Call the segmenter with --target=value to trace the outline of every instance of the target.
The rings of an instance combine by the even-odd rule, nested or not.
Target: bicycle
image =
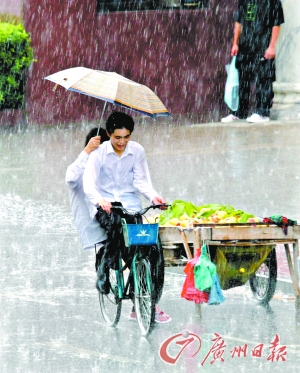
[[[127,224],[126,220],[122,217],[122,227],[125,246],[123,253],[123,259],[120,251],[117,269],[113,269],[106,267],[106,271],[108,279],[107,294],[99,292],[100,309],[104,319],[108,325],[114,327],[118,324],[121,314],[122,300],[130,299],[134,298],[134,303],[137,321],[143,336],[145,336],[149,333],[154,322],[155,314],[155,304],[158,297],[158,293],[162,291],[164,274],[164,264],[162,258],[162,266],[158,267],[157,262],[150,261],[151,254],[157,252],[154,256],[158,257],[157,254],[163,256],[158,234],[158,224],[142,224],[142,218],[148,210],[163,207],[168,207],[169,205],[163,204],[158,205],[151,205],[137,212],[132,212],[120,206],[113,206],[111,210],[115,211],[120,210],[123,214],[133,220],[135,224]],[[124,272],[128,267],[129,273],[126,282],[124,278]],[[105,267],[105,259],[103,255],[99,266]],[[124,251],[129,255],[124,259]],[[162,283],[158,284],[161,277]]]

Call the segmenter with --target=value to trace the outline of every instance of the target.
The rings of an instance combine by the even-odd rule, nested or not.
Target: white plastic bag
[[[236,68],[236,56],[234,56],[230,64],[226,66],[226,70],[228,75],[227,78],[225,86],[225,91],[224,100],[227,105],[232,111],[236,111],[238,109],[239,99],[239,80],[238,71]]]

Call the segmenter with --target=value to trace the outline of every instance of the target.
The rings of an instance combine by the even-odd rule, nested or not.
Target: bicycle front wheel
[[[154,295],[152,289],[153,288],[151,272],[150,265],[148,260],[143,258],[137,264],[136,270],[135,293],[135,309],[138,323],[142,333],[144,336],[148,334],[154,322],[155,312],[155,302]]]
[[[121,313],[122,299],[119,298],[118,293],[118,287],[117,272],[110,268],[106,267],[105,271],[108,278],[108,290],[107,294],[99,292],[99,300],[101,312],[105,321],[109,326],[114,327],[118,324],[120,317]],[[105,268],[104,258],[103,257],[100,267]]]

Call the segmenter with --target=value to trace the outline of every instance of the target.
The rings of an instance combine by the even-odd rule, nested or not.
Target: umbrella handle
[[[106,100],[102,111],[102,112],[98,128],[97,132],[97,136],[99,136],[100,129],[103,116],[103,115],[106,108],[107,102]]]

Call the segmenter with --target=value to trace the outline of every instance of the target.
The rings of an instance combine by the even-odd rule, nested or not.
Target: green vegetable
[[[193,203],[181,200],[175,200],[172,204],[168,209],[161,213],[160,217],[159,224],[163,225],[169,220],[173,218],[178,218],[185,213],[190,217],[194,217],[198,218],[205,217],[205,218],[209,217],[218,211],[227,211],[227,217],[234,216],[239,216],[239,222],[243,223],[247,222],[248,218],[255,216],[243,211],[244,210],[236,209],[230,205],[213,204],[209,204],[198,206],[194,205]]]
[[[185,213],[189,216],[191,216],[196,213],[200,211],[199,208],[190,202],[188,202],[181,200],[175,200],[170,207],[161,214],[159,224],[164,224],[169,220],[172,218],[180,217],[183,213]]]

